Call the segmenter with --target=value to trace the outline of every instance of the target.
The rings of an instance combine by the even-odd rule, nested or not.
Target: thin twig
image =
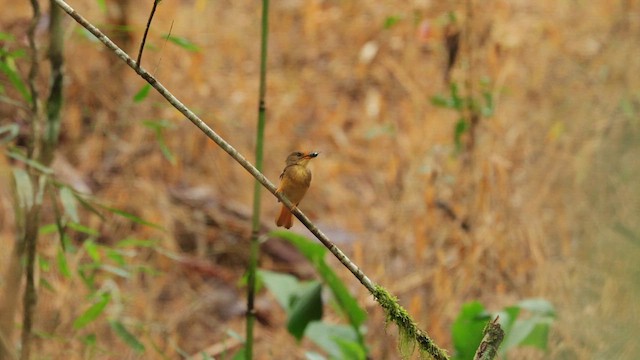
[[[380,287],[376,286],[335,244],[296,207],[284,196],[280,193],[276,193],[276,187],[232,146],[207,125],[180,101],[156,79],[140,66],[104,34],[80,15],[63,0],[52,0],[76,21],[90,32],[152,86],[173,106],[235,160],[289,209],[316,237],[374,296],[380,295]],[[432,346],[423,346],[433,344],[423,331],[416,340],[425,352],[438,359],[445,359],[449,358],[443,352],[431,354]],[[402,323],[397,323],[402,332]]]
[[[136,63],[138,68],[140,67],[143,51],[145,46],[146,40],[151,24],[153,18],[156,10],[157,6],[161,0],[154,0],[154,3],[150,14],[148,20],[143,37],[141,41],[141,42],[137,59]]]

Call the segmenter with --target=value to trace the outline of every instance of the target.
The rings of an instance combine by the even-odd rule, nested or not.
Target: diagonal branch
[[[284,196],[276,191],[276,187],[255,167],[240,154],[236,149],[213,130],[179,100],[156,79],[143,68],[136,63],[126,52],[121,49],[97,28],[79,14],[63,0],[52,0],[77,22],[91,33],[153,87],[173,106],[243,167],[258,181],[285,205],[316,237],[369,291],[377,299],[386,293],[369,279],[356,264],[351,261],[319,228]],[[435,359],[448,359],[446,353],[434,345],[424,332],[414,328],[407,331],[407,326],[416,326],[412,321],[409,325],[402,321],[402,317],[397,317],[392,314],[387,316],[399,326],[402,332],[418,335],[413,340],[419,344],[422,350]],[[403,310],[396,302],[394,308]]]
[[[95,36],[138,74],[160,93],[164,98],[220,147],[242,166],[268,190],[289,208],[296,217],[360,280],[360,281],[370,292],[375,293],[375,285],[338,247],[333,244],[329,238],[306,217],[303,213],[281,194],[276,193],[276,187],[241,154],[179,100],[155,78],[142,67],[138,67],[136,63],[126,52],[121,49],[104,34],[80,15],[72,8],[62,0],[54,0],[57,5]]]

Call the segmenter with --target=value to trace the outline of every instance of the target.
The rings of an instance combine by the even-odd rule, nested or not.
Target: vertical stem
[[[42,139],[43,145],[43,150],[40,160],[42,164],[49,165],[53,159],[54,155],[54,151],[57,146],[60,129],[60,116],[63,100],[63,69],[64,59],[63,55],[64,41],[62,26],[62,10],[51,0],[50,1],[50,25],[49,29],[50,37],[50,42],[48,54],[51,68],[50,83],[50,91],[46,106],[47,116],[44,134]]]
[[[35,255],[37,238],[40,206],[35,201],[26,209],[24,223],[23,236],[19,241],[18,247],[22,250],[18,255],[22,258],[26,253],[26,283],[23,298],[23,316],[21,338],[22,349],[21,354],[21,359],[26,360],[30,359],[30,345],[33,314],[36,302],[36,294],[34,280]],[[36,82],[38,75],[39,62],[36,41],[36,29],[41,17],[41,12],[38,0],[31,0],[33,15],[28,32],[28,39],[31,63],[28,77],[28,81],[31,97],[31,136],[28,147],[28,157],[33,158],[38,157],[42,150],[39,98]],[[31,169],[29,175],[30,181],[35,185],[39,176]]]
[[[259,255],[259,241],[261,198],[261,191],[262,187],[260,182],[256,179],[254,187],[254,196],[252,226],[252,233],[248,274],[247,297],[247,312],[245,354],[245,359],[253,359],[253,345],[255,317],[255,310],[254,305],[257,264]],[[255,164],[258,171],[262,172],[263,159],[264,130],[266,119],[266,104],[265,100],[266,94],[267,49],[268,41],[268,18],[269,0],[263,0],[262,23],[261,50],[260,82],[259,91],[258,121],[257,125],[256,144],[255,152],[256,160]]]

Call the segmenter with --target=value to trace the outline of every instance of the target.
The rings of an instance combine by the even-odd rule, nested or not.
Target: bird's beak
[[[306,158],[308,158],[309,159],[317,157],[320,154],[317,152],[311,152],[307,154],[303,157]]]

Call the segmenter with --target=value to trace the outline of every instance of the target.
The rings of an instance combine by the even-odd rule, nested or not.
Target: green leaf
[[[44,225],[39,228],[39,234],[42,235],[47,235],[52,234],[57,232],[57,226],[55,223],[51,223],[51,224]]]
[[[77,202],[75,197],[71,189],[65,186],[60,189],[60,196],[61,202],[66,213],[73,222],[78,223],[80,222],[77,207]]]
[[[22,169],[18,168],[13,168],[13,173],[16,189],[18,201],[20,208],[25,209],[29,209],[33,206],[34,202],[34,192],[30,177],[27,172]]]
[[[514,347],[526,345],[533,346],[543,350],[547,348],[548,337],[549,329],[555,315],[555,310],[552,304],[544,299],[527,299],[520,302],[515,306],[505,308],[505,312],[512,318],[503,328],[506,335],[504,340],[500,349],[500,353],[504,354],[510,349]],[[526,319],[516,319],[522,310],[526,310],[532,315]]]
[[[126,262],[125,259],[119,251],[111,249],[107,249],[106,252],[106,256],[120,266],[125,266]]]
[[[357,343],[358,339],[358,335],[352,327],[345,325],[339,325],[329,324],[318,321],[314,321],[308,325],[305,334],[305,336],[329,354],[333,358],[343,358],[343,348],[335,339],[340,339],[350,342]]]
[[[345,359],[364,360],[368,357],[366,351],[361,344],[357,341],[351,341],[341,338],[335,338],[334,336],[336,342],[340,348],[342,354],[341,358]]]
[[[26,103],[31,103],[32,99],[31,94],[27,88],[21,77],[14,68],[14,67],[9,65],[9,62],[5,61],[0,61],[0,71],[6,75],[10,82],[13,86],[20,94]]]
[[[459,151],[462,147],[462,135],[466,132],[468,131],[468,127],[469,127],[468,123],[464,118],[460,118],[456,124],[455,126],[454,135],[454,139],[456,147]]]
[[[16,138],[19,133],[19,127],[18,125],[14,123],[15,124],[9,124],[1,126],[0,127],[0,145],[3,145],[8,143],[14,139],[15,138]]]
[[[444,108],[452,108],[452,104],[448,99],[441,95],[436,95],[429,98],[433,106]]]
[[[283,309],[288,313],[290,310],[291,301],[290,300],[295,294],[296,289],[299,285],[299,281],[291,275],[278,273],[265,270],[258,270],[257,275],[265,286],[276,298],[276,299]]]
[[[469,303],[464,304],[452,326],[452,338],[455,351],[454,359],[472,359],[478,346],[482,340],[484,327],[490,318],[483,305],[479,301],[474,301]]]
[[[104,293],[98,302],[94,304],[90,307],[79,317],[74,321],[73,326],[74,329],[78,330],[84,327],[98,318],[103,312],[110,301],[111,297],[109,293]]]
[[[82,342],[82,343],[89,347],[93,347],[94,346],[97,344],[97,338],[95,334],[93,333],[92,333],[80,338]]]
[[[124,248],[129,247],[154,247],[159,242],[156,240],[150,240],[131,238],[127,238],[116,243],[116,247]]]
[[[168,34],[166,34],[162,37],[164,37],[169,41],[179,46],[188,51],[192,52],[196,52],[200,51],[200,48],[189,40],[183,37],[180,37]]]
[[[38,265],[40,269],[44,272],[48,272],[50,269],[50,265],[49,261],[45,258],[39,255],[37,257],[38,261]]]
[[[299,341],[303,336],[306,328],[309,323],[313,321],[319,320],[322,318],[323,310],[321,294],[322,286],[320,282],[314,281],[306,284],[302,287],[298,287],[298,292],[294,298],[288,318],[287,325],[288,331]]]
[[[342,311],[347,317],[349,321],[355,328],[359,328],[363,324],[366,319],[366,311],[358,305],[357,301],[351,294],[340,278],[334,272],[324,259],[327,252],[325,247],[303,236],[287,231],[274,231],[269,234],[270,236],[279,237],[292,243],[315,268],[320,276],[330,289]]]
[[[145,351],[145,347],[133,334],[129,332],[121,322],[117,321],[110,321],[110,325],[115,332],[126,344],[136,352],[141,353]]]
[[[66,256],[62,248],[58,248],[56,256],[56,259],[58,270],[65,278],[69,278],[71,277],[71,273],[66,259]]]
[[[131,277],[131,273],[127,270],[110,265],[107,264],[103,264],[99,266],[101,270],[109,272],[117,276],[123,277],[124,278],[129,278]]]
[[[25,156],[17,151],[13,150],[8,153],[10,157],[14,159],[22,162],[29,166],[34,168],[45,174],[49,175],[53,174],[53,170],[32,159],[30,159]]]
[[[11,42],[15,41],[15,39],[14,35],[10,34],[11,33],[0,32],[0,41]]]
[[[85,249],[87,253],[95,263],[100,263],[101,261],[101,257],[100,252],[97,245],[96,245],[94,241],[90,240],[88,240],[84,242],[83,246]]]
[[[90,228],[81,224],[73,222],[68,222],[67,225],[68,228],[76,231],[82,233],[92,236],[99,236],[100,234],[98,231]]]
[[[146,84],[142,86],[140,90],[134,95],[133,99],[135,103],[138,103],[142,101],[147,98],[148,94],[149,94],[151,89],[151,85],[147,82]]]
[[[176,159],[172,152],[166,144],[165,138],[164,138],[162,130],[173,126],[171,123],[165,120],[156,121],[154,120],[144,120],[143,125],[153,130],[155,134],[157,142],[163,155],[172,165],[176,165]]]
[[[519,302],[518,305],[521,308],[532,312],[536,314],[550,316],[555,317],[555,309],[551,303],[547,300],[538,298],[532,299],[526,299]]]
[[[139,224],[149,226],[157,229],[164,230],[161,226],[142,219],[134,215],[122,210],[102,205],[100,206],[109,211],[113,213],[114,214],[121,216]]]
[[[102,13],[106,13],[107,11],[106,0],[96,0],[98,7]]]
[[[398,23],[401,19],[401,17],[396,15],[391,15],[393,16],[388,16],[385,20],[383,25],[384,29],[388,29],[392,27]]]

